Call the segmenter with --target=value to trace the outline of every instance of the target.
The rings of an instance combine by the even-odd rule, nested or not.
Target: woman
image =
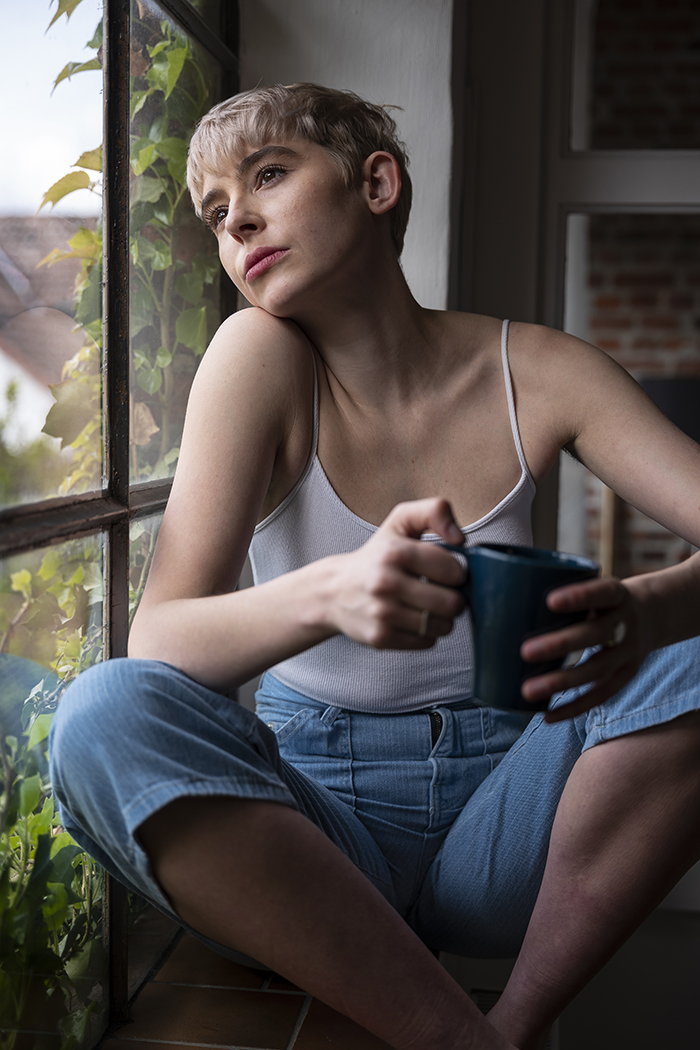
[[[424,310],[412,299],[398,261],[411,198],[405,155],[388,114],[350,94],[303,84],[248,92],[214,108],[194,135],[188,177],[195,207],[217,237],[222,265],[253,307],[227,320],[214,338],[193,385],[177,473],[146,591],[133,627],[129,661],[112,661],[83,675],[61,704],[52,739],[54,783],[69,831],[118,876],[222,949],[239,950],[280,972],[398,1048],[535,1048],[550,1023],[700,854],[700,707],[696,666],[700,613],[698,556],[675,568],[626,580],[603,579],[561,589],[548,598],[552,608],[588,610],[585,623],[523,643],[522,655],[533,661],[597,646],[587,663],[526,681],[522,695],[536,702],[571,689],[544,718],[486,709],[469,695],[470,651],[457,562],[433,541],[531,543],[528,505],[564,446],[622,496],[699,545],[700,449],[665,420],[627,374],[596,349],[558,332],[471,315]],[[485,1020],[427,949],[489,955],[520,953],[507,989]],[[260,720],[225,698],[227,690],[269,668],[257,699]],[[250,545],[257,587],[233,591]]]

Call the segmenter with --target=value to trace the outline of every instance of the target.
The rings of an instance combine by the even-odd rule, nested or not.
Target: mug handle
[[[441,542],[437,544],[452,554],[457,556],[456,560],[458,560],[463,569],[465,574],[464,579],[461,584],[457,585],[455,589],[459,589],[467,600],[466,586],[468,582],[470,569],[469,566],[469,552],[467,547]]]

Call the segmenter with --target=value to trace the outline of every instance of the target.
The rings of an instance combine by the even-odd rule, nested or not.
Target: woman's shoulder
[[[203,399],[208,403],[214,400],[224,403],[230,408],[236,406],[245,413],[251,411],[286,415],[294,406],[297,396],[307,401],[307,395],[313,386],[314,365],[311,344],[294,322],[274,317],[257,308],[239,310],[223,322],[209,345],[195,377],[190,400],[191,404]]]
[[[272,366],[286,373],[304,365],[311,366],[311,347],[307,338],[293,321],[276,317],[256,307],[250,307],[238,311],[227,318],[218,329],[207,350],[204,360],[214,365],[238,369],[248,367],[259,369]]]

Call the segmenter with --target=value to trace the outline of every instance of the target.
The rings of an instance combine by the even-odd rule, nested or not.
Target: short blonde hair
[[[243,92],[214,106],[201,120],[190,143],[187,168],[188,185],[196,211],[200,214],[204,178],[207,173],[225,171],[242,143],[255,148],[277,140],[300,137],[315,143],[327,150],[338,164],[349,189],[357,186],[364,160],[375,151],[386,151],[396,158],[401,172],[402,188],[398,202],[389,214],[391,232],[397,254],[401,253],[412,200],[412,189],[405,146],[398,138],[396,124],[383,105],[373,105],[352,92],[333,89],[309,83],[274,85]]]

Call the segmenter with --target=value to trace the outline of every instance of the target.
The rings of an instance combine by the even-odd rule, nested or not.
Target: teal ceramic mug
[[[595,563],[579,556],[541,549],[511,545],[489,544],[468,548],[446,544],[441,545],[466,561],[466,580],[460,589],[466,600],[472,624],[474,648],[473,696],[480,701],[494,707],[527,711],[546,709],[548,701],[537,704],[526,702],[521,695],[521,685],[526,679],[560,668],[561,660],[532,663],[523,661],[518,650],[527,638],[562,628],[585,618],[585,612],[567,613],[552,612],[546,605],[547,594],[558,587],[596,577],[600,569]]]

